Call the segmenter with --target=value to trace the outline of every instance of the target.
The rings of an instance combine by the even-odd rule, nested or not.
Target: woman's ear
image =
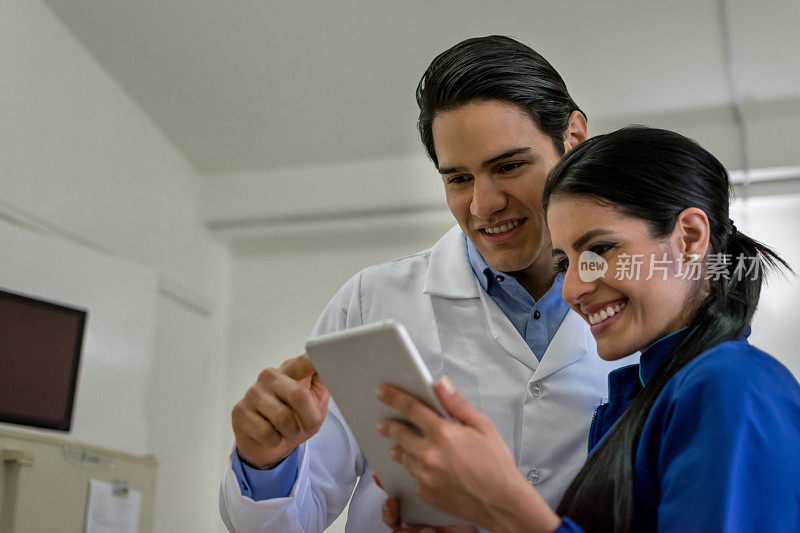
[[[677,218],[673,232],[672,240],[676,244],[678,253],[683,257],[696,260],[704,257],[708,251],[710,240],[710,224],[706,213],[701,209],[694,207],[690,207],[681,212]]]
[[[576,147],[587,139],[587,120],[585,116],[581,111],[575,110],[570,115],[567,128],[564,137],[564,141],[565,153]]]

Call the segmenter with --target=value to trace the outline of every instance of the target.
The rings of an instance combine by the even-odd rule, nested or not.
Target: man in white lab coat
[[[421,140],[443,180],[448,205],[458,224],[427,251],[364,269],[347,282],[325,308],[312,336],[388,318],[404,323],[435,378],[446,374],[474,406],[490,417],[516,458],[519,469],[551,505],[555,505],[586,457],[589,427],[594,410],[606,394],[607,372],[631,361],[603,362],[596,354],[594,341],[584,321],[561,300],[561,279],[554,276],[549,237],[540,201],[546,175],[564,153],[587,138],[586,118],[569,95],[562,79],[545,59],[526,46],[506,37],[468,39],[439,55],[424,74],[417,91]],[[385,494],[373,481],[372,472],[341,415],[304,356],[263,372],[232,412],[236,446],[220,490],[220,511],[228,528],[239,533],[262,531],[322,531],[340,514],[352,497],[347,526],[348,533],[386,531],[380,516]]]

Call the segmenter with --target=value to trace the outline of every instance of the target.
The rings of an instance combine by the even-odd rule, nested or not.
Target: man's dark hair
[[[562,78],[547,60],[529,47],[509,37],[495,35],[469,39],[457,44],[436,57],[421,78],[416,91],[416,98],[420,111],[418,126],[422,141],[432,161],[438,167],[432,133],[432,123],[438,113],[455,109],[469,103],[496,100],[515,104],[525,111],[542,131],[550,137],[560,156],[564,154],[563,135],[568,126],[570,114],[576,110],[583,113],[572,99]]]

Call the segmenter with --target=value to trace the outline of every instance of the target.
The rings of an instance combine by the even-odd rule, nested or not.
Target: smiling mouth
[[[480,231],[490,235],[500,235],[504,234],[513,230],[523,223],[525,219],[521,218],[522,219],[515,219],[511,221],[496,226],[480,228]]]
[[[600,324],[623,311],[627,305],[627,301],[623,301],[615,304],[611,304],[599,311],[588,316],[589,324],[594,325]]]

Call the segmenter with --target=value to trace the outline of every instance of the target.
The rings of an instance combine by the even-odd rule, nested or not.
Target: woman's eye
[[[589,247],[590,251],[598,255],[602,255],[606,252],[614,248],[616,244],[608,243],[600,243]]]
[[[568,260],[564,259],[555,262],[554,265],[554,270],[555,274],[566,273],[568,266]]]

